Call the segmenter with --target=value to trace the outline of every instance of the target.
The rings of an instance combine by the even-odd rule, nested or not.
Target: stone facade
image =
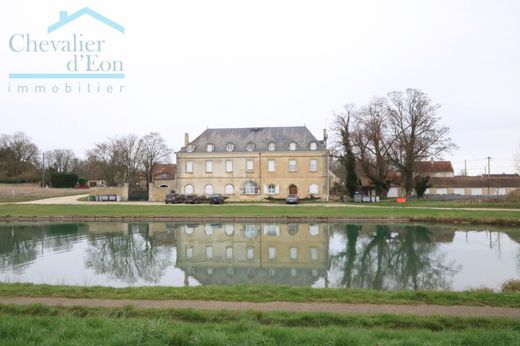
[[[268,197],[277,198],[286,198],[288,194],[296,194],[301,198],[312,196],[328,201],[328,154],[325,141],[318,141],[306,127],[293,127],[289,128],[208,129],[192,142],[188,142],[177,154],[177,168],[176,187],[177,193],[206,195],[217,193],[228,196],[230,200],[240,201],[261,200]]]

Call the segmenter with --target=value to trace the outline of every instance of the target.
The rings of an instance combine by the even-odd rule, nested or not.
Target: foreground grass
[[[78,298],[124,299],[175,300],[208,300],[262,302],[284,301],[289,302],[327,302],[360,304],[364,303],[377,304],[423,304],[446,305],[489,306],[504,307],[520,307],[520,293],[497,293],[482,291],[449,292],[445,291],[382,291],[355,289],[322,289],[298,287],[248,286],[208,286],[186,287],[146,287],[124,288],[98,287],[64,286],[0,283],[0,296],[21,297],[55,297]]]
[[[105,345],[186,345],[190,344],[205,345],[241,345],[334,344],[338,345],[355,344],[446,344],[512,345],[520,343],[520,321],[507,319],[436,317],[426,317],[383,315],[364,316],[317,313],[282,313],[175,310],[141,310],[128,307],[122,308],[50,307],[38,305],[29,307],[0,306],[0,338],[2,344],[15,345],[37,344],[46,345],[88,344]]]
[[[82,205],[22,205],[9,204],[0,206],[0,217],[27,216],[83,216],[112,217],[116,216],[125,217],[202,217],[321,217],[344,218],[399,218],[414,221],[465,222],[492,224],[520,225],[520,210],[459,210],[421,209],[405,207],[355,207],[342,205],[330,206],[325,205],[273,206],[229,205],[152,205],[148,206],[134,205],[116,205],[104,204]]]
[[[446,208],[488,208],[511,209],[520,209],[520,201],[492,200],[493,199],[471,200],[438,201],[424,200],[425,199],[417,200],[407,200],[407,202],[403,204],[398,204],[394,199],[382,201],[377,204],[366,204],[373,206],[392,206],[401,205],[404,207],[423,207]]]

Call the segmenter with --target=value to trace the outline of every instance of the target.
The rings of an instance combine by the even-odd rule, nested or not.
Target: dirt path
[[[280,302],[257,303],[247,302],[204,301],[196,300],[139,300],[117,299],[83,299],[39,297],[0,297],[0,304],[28,305],[35,304],[42,304],[54,306],[114,307],[133,306],[137,308],[162,308],[183,309],[187,308],[211,310],[222,310],[245,311],[249,310],[262,311],[314,312],[325,312],[355,314],[404,314],[424,316],[443,315],[461,317],[504,317],[520,319],[520,308],[461,306],[420,305],[358,304],[328,303],[302,303]]]

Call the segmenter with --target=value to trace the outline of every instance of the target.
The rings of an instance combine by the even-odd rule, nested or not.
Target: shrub
[[[503,293],[507,293],[520,292],[520,280],[516,279],[510,279],[501,284],[501,290]]]
[[[78,181],[79,185],[87,185],[88,181],[86,178],[79,178]]]
[[[512,191],[506,195],[506,201],[511,202],[516,202],[520,201],[520,188]]]
[[[78,175],[71,173],[52,173],[51,176],[51,183],[52,187],[57,188],[71,188],[75,187],[78,181]]]

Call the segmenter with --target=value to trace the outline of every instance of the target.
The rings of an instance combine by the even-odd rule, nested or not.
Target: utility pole
[[[464,161],[464,168],[465,166],[464,171],[464,176],[467,176],[467,163],[465,159]]]
[[[488,177],[490,174],[490,163],[491,157],[488,156],[487,160],[488,158]]]

